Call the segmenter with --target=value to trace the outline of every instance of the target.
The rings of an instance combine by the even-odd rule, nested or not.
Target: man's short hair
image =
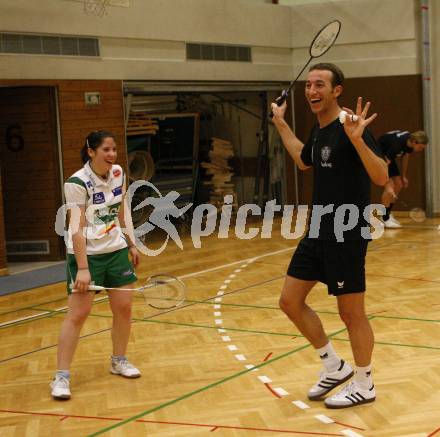
[[[309,70],[309,72],[315,70],[326,70],[331,72],[332,74],[332,80],[331,82],[333,87],[337,86],[338,85],[343,85],[344,79],[345,79],[344,75],[342,71],[339,67],[332,63],[319,63],[312,65]]]
[[[427,134],[423,131],[416,131],[412,133],[411,133],[409,137],[410,142],[411,141],[414,141],[419,144],[428,144],[429,140]]]

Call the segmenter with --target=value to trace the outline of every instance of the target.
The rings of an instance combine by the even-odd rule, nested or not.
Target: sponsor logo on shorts
[[[97,193],[93,193],[93,204],[100,204],[105,202],[105,196],[103,192],[99,192]]]
[[[124,272],[123,271],[122,276],[129,276],[133,274],[133,271],[132,270],[128,270]]]

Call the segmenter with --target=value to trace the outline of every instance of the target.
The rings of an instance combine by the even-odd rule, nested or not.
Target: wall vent
[[[31,241],[27,240],[28,241],[6,241],[6,249],[7,255],[23,255],[50,254],[49,240],[35,240]]]
[[[244,62],[252,62],[251,57],[251,47],[244,46],[209,44],[187,43],[186,46],[186,56],[188,60],[200,60],[221,61]]]
[[[53,55],[68,56],[77,56],[100,57],[99,46],[99,42],[97,38],[74,37],[54,36],[31,34],[7,33],[0,33],[0,53],[21,54]]]

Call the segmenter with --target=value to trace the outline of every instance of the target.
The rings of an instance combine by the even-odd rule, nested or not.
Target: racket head
[[[312,42],[310,46],[309,51],[311,58],[316,58],[321,56],[325,54],[332,46],[336,40],[340,32],[341,26],[341,22],[338,20],[333,20],[327,24],[317,33]]]
[[[148,279],[142,288],[142,291],[146,304],[151,307],[158,309],[170,309],[178,307],[185,301],[186,293],[186,287],[182,280],[174,276],[160,273],[152,276]]]

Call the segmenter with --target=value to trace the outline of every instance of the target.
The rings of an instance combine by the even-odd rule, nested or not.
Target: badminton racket
[[[275,101],[278,106],[281,106],[287,99],[291,90],[303,72],[310,63],[312,59],[320,57],[326,53],[332,46],[336,40],[340,32],[341,26],[341,22],[338,20],[333,20],[320,29],[311,42],[309,49],[309,59],[294,80],[290,84],[288,88],[283,90],[280,96]],[[273,112],[271,112],[269,117],[273,118]]]
[[[176,277],[166,274],[159,274],[149,277],[142,286],[135,288],[111,287],[107,287],[90,284],[87,291],[101,291],[108,290],[129,291],[140,292],[143,296],[147,305],[157,309],[171,309],[179,306],[184,302],[186,294],[186,287],[183,281]],[[71,292],[78,292],[74,288]]]

